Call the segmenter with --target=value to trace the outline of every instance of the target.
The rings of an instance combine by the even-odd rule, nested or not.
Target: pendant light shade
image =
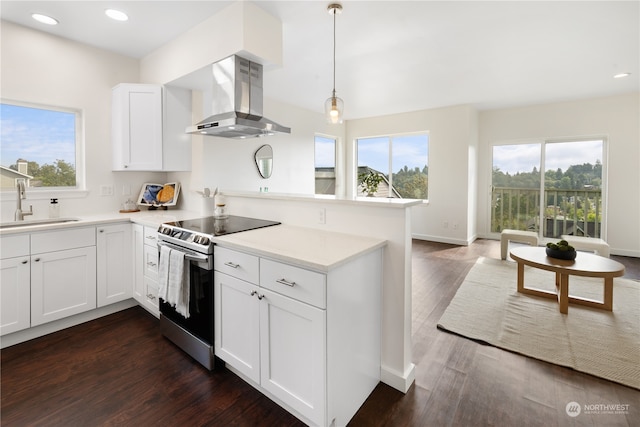
[[[328,122],[334,124],[338,124],[343,122],[344,103],[342,99],[335,96],[335,89],[333,92],[333,96],[329,98],[325,101],[325,114]]]
[[[338,124],[343,122],[344,101],[336,96],[335,83],[335,73],[336,65],[335,67],[336,47],[336,15],[342,13],[342,6],[339,4],[330,4],[327,9],[330,14],[333,15],[333,85],[332,96],[325,101],[325,113],[328,123],[334,124]]]

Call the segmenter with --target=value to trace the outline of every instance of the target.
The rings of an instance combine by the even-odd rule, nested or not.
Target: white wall
[[[640,93],[634,93],[619,96],[481,112],[480,117],[480,163],[478,186],[478,228],[480,236],[490,235],[490,218],[488,190],[491,178],[491,143],[537,139],[588,137],[605,137],[608,143],[608,174],[606,181],[608,198],[607,203],[606,238],[614,254],[640,257]]]
[[[130,196],[122,195],[122,185],[130,185],[136,197],[143,182],[164,181],[166,173],[111,172],[111,88],[121,82],[138,82],[139,61],[36,31],[2,20],[1,27],[1,41],[0,88],[3,99],[71,108],[83,110],[87,193],[65,194],[61,192],[40,193],[28,189],[26,205],[33,204],[34,216],[28,219],[48,218],[48,197],[60,198],[61,216],[70,216],[120,210],[121,204]],[[0,221],[12,221],[15,208],[15,191],[6,191],[1,194]],[[115,190],[114,196],[99,196],[100,185],[113,185]]]
[[[241,140],[199,135],[193,135],[193,165],[191,174],[168,173],[170,180],[177,179],[184,183],[182,206],[191,210],[199,210],[202,202],[199,192],[206,186],[212,190],[217,187],[222,191],[249,191],[258,192],[266,187],[270,193],[315,194],[314,152],[315,148],[314,137],[317,132],[342,138],[345,126],[332,126],[327,124],[322,114],[294,107],[269,99],[264,99],[264,116],[291,129],[291,134],[280,134],[267,137]],[[254,160],[254,152],[265,143],[271,145],[274,153],[272,177],[263,179],[258,173]],[[195,99],[194,116],[198,116],[200,98],[197,91]],[[268,71],[264,78],[268,79]]]
[[[461,244],[467,244],[474,239],[476,232],[472,214],[475,209],[475,147],[477,143],[477,112],[471,106],[455,106],[436,109],[348,121],[346,141],[348,156],[347,160],[348,176],[353,176],[354,148],[355,138],[413,132],[429,132],[428,182],[429,202],[412,208],[412,233],[415,238]]]

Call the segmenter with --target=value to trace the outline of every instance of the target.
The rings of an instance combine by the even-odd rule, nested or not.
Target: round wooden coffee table
[[[568,314],[568,304],[572,303],[612,311],[613,297],[613,278],[623,276],[625,269],[624,265],[611,259],[585,252],[579,252],[575,260],[571,261],[548,257],[544,247],[519,247],[511,250],[510,255],[517,263],[517,292],[548,298],[557,299],[559,304],[559,312]],[[604,285],[603,302],[569,295],[569,275],[604,278]],[[554,272],[556,273],[556,293],[540,289],[524,287],[524,265]]]

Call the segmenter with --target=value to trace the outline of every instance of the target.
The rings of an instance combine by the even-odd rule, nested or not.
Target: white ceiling
[[[344,10],[337,18],[337,94],[345,101],[345,118],[351,119],[470,103],[480,109],[498,108],[620,94],[640,90],[640,1],[530,1],[399,1],[341,0]],[[133,57],[140,58],[229,5],[229,1],[12,1],[2,0],[0,10],[3,19]],[[259,6],[282,21],[284,67],[265,70],[265,96],[320,112],[332,88],[332,16],[325,11],[330,1],[254,1]],[[130,20],[124,23],[112,21],[102,14],[108,6],[128,12]],[[60,24],[52,28],[30,19],[31,12],[45,13],[58,19]],[[631,71],[631,77],[613,80],[613,74]]]

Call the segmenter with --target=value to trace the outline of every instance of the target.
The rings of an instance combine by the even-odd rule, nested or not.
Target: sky
[[[75,166],[75,114],[70,112],[54,111],[13,105],[2,103],[0,107],[0,162],[2,166],[8,167],[16,163],[17,159],[21,158],[30,161],[35,161],[41,166],[45,164],[53,164],[58,158]]]
[[[411,135],[397,136],[392,138],[392,147],[393,157],[392,172],[397,173],[402,167],[406,166],[410,169],[417,167],[421,170],[428,164],[428,134],[421,134],[419,135]],[[379,137],[377,138],[364,138],[358,140],[358,166],[368,166],[381,172],[388,172],[389,168],[389,137]]]
[[[555,170],[559,168],[563,171],[567,170],[569,166],[587,163],[595,164],[598,159],[601,163],[603,159],[603,140],[569,142],[561,143],[546,143],[545,170]],[[518,172],[531,172],[534,166],[540,171],[540,162],[541,152],[539,143],[531,144],[502,145],[493,147],[493,166],[498,168],[503,172],[513,175]]]

